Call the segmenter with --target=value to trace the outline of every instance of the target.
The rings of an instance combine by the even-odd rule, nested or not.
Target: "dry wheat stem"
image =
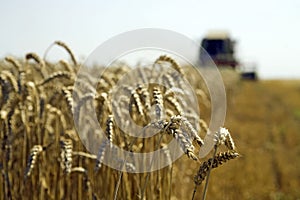
[[[149,180],[150,174],[151,173],[150,170],[153,164],[154,160],[155,158],[156,160],[156,156],[154,156],[151,160],[147,175],[146,174],[146,179],[141,191],[141,194],[140,199],[144,200],[145,190]],[[156,145],[156,149],[155,147],[156,150],[161,144],[163,136],[163,133],[167,131],[166,130],[169,126],[169,124],[167,124],[159,138],[159,140]]]

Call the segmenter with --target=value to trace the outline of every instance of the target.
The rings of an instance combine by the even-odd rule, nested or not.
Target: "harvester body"
[[[200,59],[201,61],[205,61],[207,56],[207,53],[218,67],[229,67],[236,68],[238,64],[238,63],[235,57],[235,49],[234,51],[235,41],[231,39],[230,35],[226,32],[220,31],[218,32],[211,32],[206,35],[202,40],[201,43],[201,47],[204,48],[200,50]],[[205,51],[202,50],[204,49]]]

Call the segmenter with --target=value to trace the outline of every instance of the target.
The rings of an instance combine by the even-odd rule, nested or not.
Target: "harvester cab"
[[[216,32],[210,32],[203,38],[201,42],[200,57],[200,61],[204,62],[207,58],[207,53],[218,67],[231,67],[235,69],[237,67],[238,63],[235,57],[235,50],[234,52],[235,41],[231,39],[230,35],[226,32],[220,31]],[[205,51],[202,50],[204,49]]]

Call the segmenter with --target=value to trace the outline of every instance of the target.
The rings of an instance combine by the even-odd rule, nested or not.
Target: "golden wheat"
[[[172,180],[173,168],[172,159],[173,153],[167,146],[170,140],[175,139],[183,152],[190,160],[200,162],[195,153],[205,144],[200,136],[200,131],[205,134],[209,131],[206,122],[202,119],[198,119],[196,112],[190,109],[183,97],[186,89],[180,77],[186,78],[184,69],[170,56],[164,55],[155,60],[152,68],[141,69],[137,68],[140,77],[134,85],[122,85],[125,94],[119,97],[119,102],[112,100],[112,90],[125,73],[129,71],[129,67],[123,63],[117,65],[106,71],[97,79],[88,72],[77,73],[79,65],[71,49],[64,42],[56,41],[48,49],[43,59],[34,53],[27,53],[24,60],[18,60],[11,57],[5,57],[5,67],[0,66],[0,140],[3,148],[0,154],[0,166],[3,176],[0,180],[1,184],[0,200],[5,199],[120,199],[135,199],[139,197],[150,199],[171,199],[173,185]],[[135,174],[128,173],[137,171],[137,161],[134,157],[126,158],[118,158],[115,145],[131,153],[147,153],[161,148],[169,166],[154,172]],[[201,165],[195,179],[197,185],[203,181],[210,166],[214,168],[225,162],[239,155],[234,151],[235,147],[232,137],[229,133],[221,139],[230,151],[218,154]],[[131,136],[119,127],[117,121],[123,125],[129,126],[130,120],[122,116],[128,112],[133,121],[145,130],[151,127],[159,130],[159,134],[151,138],[136,138]],[[54,44],[63,47],[71,57],[72,63],[62,60],[57,63],[48,63],[45,59],[47,52]],[[80,140],[89,141],[100,138],[100,133],[92,129],[95,123],[99,123],[107,139],[93,149],[98,149],[97,155],[87,151]],[[157,73],[153,68],[164,63],[169,63],[178,73]],[[102,164],[107,158],[128,172],[120,172]],[[150,75],[162,78],[162,83],[144,84],[149,81],[146,75]],[[98,122],[91,118],[83,110],[91,111],[94,104]],[[202,89],[196,86],[196,89],[204,99],[208,101]],[[82,128],[78,134],[74,123],[78,123]],[[201,130],[197,130],[195,124],[200,125]],[[195,140],[198,146],[194,146]]]

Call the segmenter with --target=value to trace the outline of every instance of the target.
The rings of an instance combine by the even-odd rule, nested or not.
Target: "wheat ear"
[[[183,124],[188,131],[196,141],[200,147],[204,144],[204,142],[200,137],[197,132],[192,125],[187,119],[183,117],[182,119],[183,123]]]
[[[226,134],[225,142],[224,143],[226,147],[230,150],[235,150],[235,146],[232,136],[231,138],[231,134],[228,132],[227,136]]]
[[[136,89],[135,89],[131,87],[124,87],[125,92],[130,96],[129,109],[130,114],[132,115],[134,114],[133,111],[132,107],[134,107],[134,105],[137,109],[138,113],[140,116],[144,116],[144,107],[142,103],[141,99]]]
[[[69,54],[74,65],[77,66],[77,62],[73,53],[71,49],[68,45],[61,41],[56,41],[53,43],[64,48]]]
[[[60,141],[61,147],[61,160],[62,158],[61,166],[65,173],[67,174],[71,173],[72,167],[72,156],[73,144],[71,139],[64,139]]]
[[[18,68],[16,69],[20,72],[22,70],[22,66],[19,62],[19,61],[14,58],[10,56],[6,56],[8,57],[5,57],[5,61],[12,64],[15,68]]]
[[[15,76],[9,71],[5,70],[1,72],[0,77],[0,82],[2,83],[6,81],[8,81],[12,86],[15,92],[18,92],[19,90],[18,84],[16,78],[15,80]]]
[[[30,150],[30,154],[27,165],[27,169],[25,171],[25,178],[26,178],[31,175],[32,171],[34,168],[37,161],[37,159],[39,155],[43,150],[43,147],[40,145],[36,145]]]
[[[157,63],[161,61],[165,62],[169,62],[173,68],[183,76],[184,76],[184,74],[183,70],[179,64],[172,58],[171,57],[166,55],[163,55],[161,56],[154,62]]]
[[[109,142],[110,147],[111,149],[113,144],[114,130],[114,123],[113,119],[114,121],[113,115],[109,115],[106,122],[106,132]]]
[[[137,91],[140,96],[140,98],[142,102],[145,106],[145,112],[148,113],[149,113],[150,109],[151,109],[151,105],[150,96],[148,89],[140,84],[139,83],[137,90]]]
[[[75,72],[74,68],[70,66],[70,65],[67,61],[63,60],[60,60],[59,63],[69,72],[73,74],[75,74]]]
[[[184,114],[182,106],[180,104],[177,99],[170,95],[168,97],[167,95],[166,102],[168,102],[173,108],[174,106],[174,109],[177,113],[178,115],[182,115]]]
[[[214,159],[212,158],[210,158],[206,161],[202,163],[195,177],[194,176],[194,181],[196,185],[200,185],[206,177],[210,167],[211,166],[212,168],[216,168],[226,162],[233,159],[238,157],[239,155],[237,152],[233,151],[228,151],[224,152],[221,152],[216,155]]]
[[[155,107],[155,113],[156,117],[158,120],[162,119],[164,105],[163,107],[163,97],[161,93],[161,91],[158,87],[154,87],[153,90],[153,103]]]
[[[72,93],[69,89],[68,87],[63,87],[62,90],[62,92],[67,102],[69,109],[69,111],[73,112],[72,111],[74,105],[74,101],[73,98]]]
[[[64,78],[73,80],[73,74],[69,73],[71,72],[61,71],[57,71],[59,72],[55,72],[48,77],[43,79],[40,83],[37,84],[40,86],[41,86],[45,84],[54,80],[55,79]]]
[[[99,148],[98,154],[97,156],[97,160],[95,168],[96,173],[101,167],[102,165],[102,163],[104,160],[105,153],[106,149],[106,147],[109,141],[108,140],[104,140],[101,144]]]
[[[33,60],[40,65],[40,68],[37,68],[37,70],[41,75],[44,79],[46,77],[47,73],[45,70],[46,65],[43,59],[41,59],[36,53],[30,52],[32,53],[27,53],[25,57],[27,61],[31,59]]]

